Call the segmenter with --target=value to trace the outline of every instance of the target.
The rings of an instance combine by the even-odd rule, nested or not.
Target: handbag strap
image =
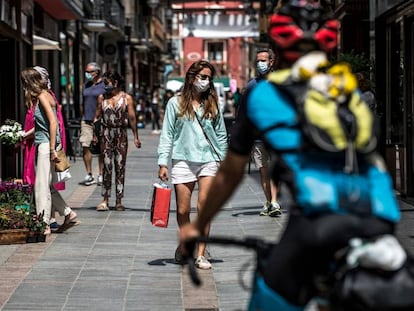
[[[204,136],[208,142],[211,148],[212,149],[219,160],[219,161],[223,161],[222,160],[220,156],[214,147],[210,139],[205,131],[204,127],[203,127],[199,118],[196,111],[194,110],[195,115],[198,122],[203,132]]]

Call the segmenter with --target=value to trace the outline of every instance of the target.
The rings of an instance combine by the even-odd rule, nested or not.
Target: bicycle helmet
[[[332,51],[337,45],[337,38],[339,23],[323,6],[318,0],[291,0],[280,8],[281,9],[270,17],[269,36],[274,42],[282,57],[289,61],[293,62],[306,53],[313,50],[321,50],[327,52]]]

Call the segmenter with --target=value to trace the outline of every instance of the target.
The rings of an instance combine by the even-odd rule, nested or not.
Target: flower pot
[[[36,242],[45,242],[46,240],[46,235],[45,235],[42,233],[36,236]]]
[[[25,228],[21,229],[10,229],[0,230],[0,245],[13,244],[22,244],[26,243],[27,238],[29,231],[29,229]]]
[[[43,233],[39,232],[36,232],[30,231],[28,234],[26,241],[28,243],[33,243],[44,242],[46,241],[46,237]]]
[[[29,243],[36,243],[37,241],[37,237],[35,235],[31,235],[29,234],[26,239],[26,242]]]

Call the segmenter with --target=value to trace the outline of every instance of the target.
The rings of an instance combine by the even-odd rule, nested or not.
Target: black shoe
[[[183,265],[187,262],[186,261],[181,251],[180,246],[178,246],[175,252],[175,254],[174,258],[176,263],[182,265]]]

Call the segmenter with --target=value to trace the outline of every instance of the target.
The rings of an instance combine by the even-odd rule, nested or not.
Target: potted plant
[[[18,122],[14,120],[10,119],[6,119],[4,123],[0,128],[0,139],[1,143],[7,145],[14,146],[19,142],[20,142],[22,137],[24,133],[22,125]]]
[[[33,188],[31,185],[27,185],[23,184],[21,180],[13,179],[4,181],[0,181],[0,207],[5,206],[11,206],[17,209],[22,209],[26,211],[30,211],[30,205]]]
[[[44,217],[44,211],[38,215],[35,210],[32,210],[28,219],[27,226],[29,230],[29,232],[27,238],[27,242],[30,243],[41,242],[45,242],[46,238],[44,234],[45,228],[46,228],[46,224],[43,219]]]
[[[46,225],[43,220],[44,213],[38,215],[34,206],[30,204],[33,190],[32,186],[23,184],[21,180],[11,179],[12,180],[0,181],[0,244],[6,244],[32,242],[44,242],[45,240],[44,232]]]
[[[0,126],[0,143],[7,147],[5,148],[7,156],[13,156],[17,151],[16,147],[18,146],[17,144],[21,142],[22,137],[24,133],[22,125],[18,122],[14,120],[10,119],[6,119],[3,125]]]
[[[25,243],[27,236],[29,232],[28,224],[29,218],[29,212],[25,211],[21,209],[17,210],[13,206],[9,206],[3,205],[0,209],[0,244],[6,244]]]

